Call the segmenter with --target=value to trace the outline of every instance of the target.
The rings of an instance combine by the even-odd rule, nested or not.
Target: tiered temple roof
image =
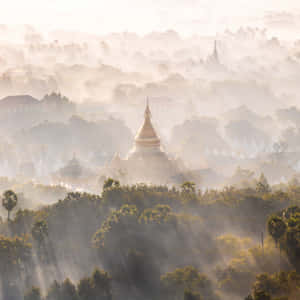
[[[160,146],[160,140],[152,124],[151,119],[151,112],[150,110],[148,100],[144,115],[144,122],[138,132],[135,138],[135,143],[136,147],[140,148],[141,147],[152,147],[159,148]]]
[[[144,114],[144,120],[142,125],[138,131],[135,138],[134,146],[128,154],[127,159],[121,159],[117,153],[104,171],[105,175],[117,178],[124,182],[129,182],[134,183],[139,182],[161,184],[169,184],[179,179],[182,169],[178,166],[176,161],[168,157],[168,155],[161,148],[161,141],[151,121],[151,113],[148,100]]]

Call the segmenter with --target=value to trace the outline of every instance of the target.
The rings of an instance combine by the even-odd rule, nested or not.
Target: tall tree
[[[190,193],[192,194],[196,192],[196,186],[194,182],[187,181],[183,183],[182,182],[181,188],[183,193]]]
[[[254,294],[254,300],[271,300],[271,297],[267,292],[259,290],[260,291],[255,291]]]
[[[78,287],[77,285],[78,290],[78,294],[81,300],[93,300],[93,284],[91,279],[87,277],[84,278],[79,281]]]
[[[33,287],[28,291],[27,291],[25,295],[24,296],[24,300],[42,300],[41,292],[39,288]]]
[[[92,277],[93,285],[95,289],[96,294],[99,295],[104,295],[108,298],[106,299],[111,299],[111,279],[107,272],[102,271],[102,270],[97,269],[93,272]]]
[[[105,190],[111,188],[120,187],[120,182],[117,180],[111,179],[113,178],[109,178],[106,180],[105,181],[103,185],[103,190]]]
[[[282,238],[286,231],[287,227],[284,221],[280,217],[276,216],[271,216],[268,221],[268,231],[275,241],[277,247],[279,245],[279,260],[280,270],[281,268],[281,246],[280,239]]]
[[[4,192],[2,199],[2,203],[3,207],[7,210],[8,214],[8,222],[10,219],[10,214],[12,210],[16,207],[18,200],[17,196],[12,190],[8,190]]]
[[[34,224],[31,231],[33,239],[37,242],[39,247],[41,247],[45,241],[45,240],[48,235],[48,228],[47,223],[43,220],[39,220],[34,223]]]
[[[55,280],[50,287],[50,289],[48,291],[46,298],[46,300],[65,300],[62,298],[61,285]]]
[[[187,181],[183,183],[182,182],[181,189],[181,195],[183,203],[191,203],[196,201],[197,200],[196,191],[196,184],[193,182]]]
[[[265,194],[270,192],[271,190],[270,186],[267,180],[267,179],[263,173],[260,176],[258,181],[256,185],[256,189],[259,194]]]
[[[277,246],[279,242],[281,237],[283,236],[285,232],[287,227],[284,221],[280,217],[276,216],[271,216],[268,221],[268,231],[275,241],[275,242]]]
[[[67,279],[62,283],[61,288],[61,296],[63,300],[79,300],[79,298],[75,285],[68,279]]]
[[[192,290],[186,289],[184,291],[184,300],[200,300],[202,299],[199,293],[191,291]]]

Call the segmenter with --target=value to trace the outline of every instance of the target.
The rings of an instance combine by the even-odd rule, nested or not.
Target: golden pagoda
[[[151,113],[148,100],[147,99],[147,103],[146,108],[144,114],[144,121],[135,138],[135,146],[132,152],[137,152],[145,150],[146,151],[160,151],[160,140],[152,124],[151,119]]]
[[[142,125],[135,136],[134,144],[126,159],[122,159],[116,154],[107,167],[103,172],[107,175],[119,179],[123,182],[130,183],[142,182],[146,183],[167,184],[174,182],[174,179],[181,171],[175,160],[169,158],[167,154],[161,149],[161,142],[159,137],[155,130],[151,120],[151,113],[148,100],[147,101],[146,108],[144,114],[144,120]],[[119,178],[115,175],[118,173],[123,174],[123,178]]]

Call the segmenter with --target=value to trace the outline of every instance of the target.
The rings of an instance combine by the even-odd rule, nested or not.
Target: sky
[[[300,10],[300,0],[230,0],[224,1],[218,0],[97,0],[10,0],[1,2],[0,23],[10,25],[30,24],[42,30],[64,29],[64,30],[88,32],[96,34],[103,34],[111,32],[119,32],[128,31],[143,34],[154,31],[161,31],[173,29],[184,35],[189,35],[197,33],[204,34],[216,33],[229,27],[230,29],[244,25],[261,25],[263,17],[267,13],[281,12],[294,13]]]

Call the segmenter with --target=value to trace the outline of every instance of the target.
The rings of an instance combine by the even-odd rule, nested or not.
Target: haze
[[[44,30],[62,29],[72,31],[81,31],[99,34],[127,31],[143,34],[155,31],[161,31],[173,29],[184,35],[199,34],[213,34],[227,29],[235,29],[241,26],[266,26],[273,30],[272,25],[265,18],[266,14],[282,12],[294,15],[299,14],[300,5],[298,0],[289,0],[285,1],[277,0],[255,1],[237,0],[224,1],[192,0],[179,0],[175,1],[165,0],[119,1],[115,0],[107,1],[88,0],[84,1],[58,0],[33,0],[23,1],[14,0],[2,2],[0,17],[1,23],[14,25],[19,24],[29,24]],[[278,20],[282,22],[281,26],[290,26],[291,18]],[[289,34],[284,29],[281,34]],[[298,24],[293,24],[299,27],[299,20],[296,20]]]
[[[10,0],[2,2],[0,15],[0,141],[0,300],[292,300],[300,300],[300,0],[233,1],[161,0],[128,1],[74,0]]]

